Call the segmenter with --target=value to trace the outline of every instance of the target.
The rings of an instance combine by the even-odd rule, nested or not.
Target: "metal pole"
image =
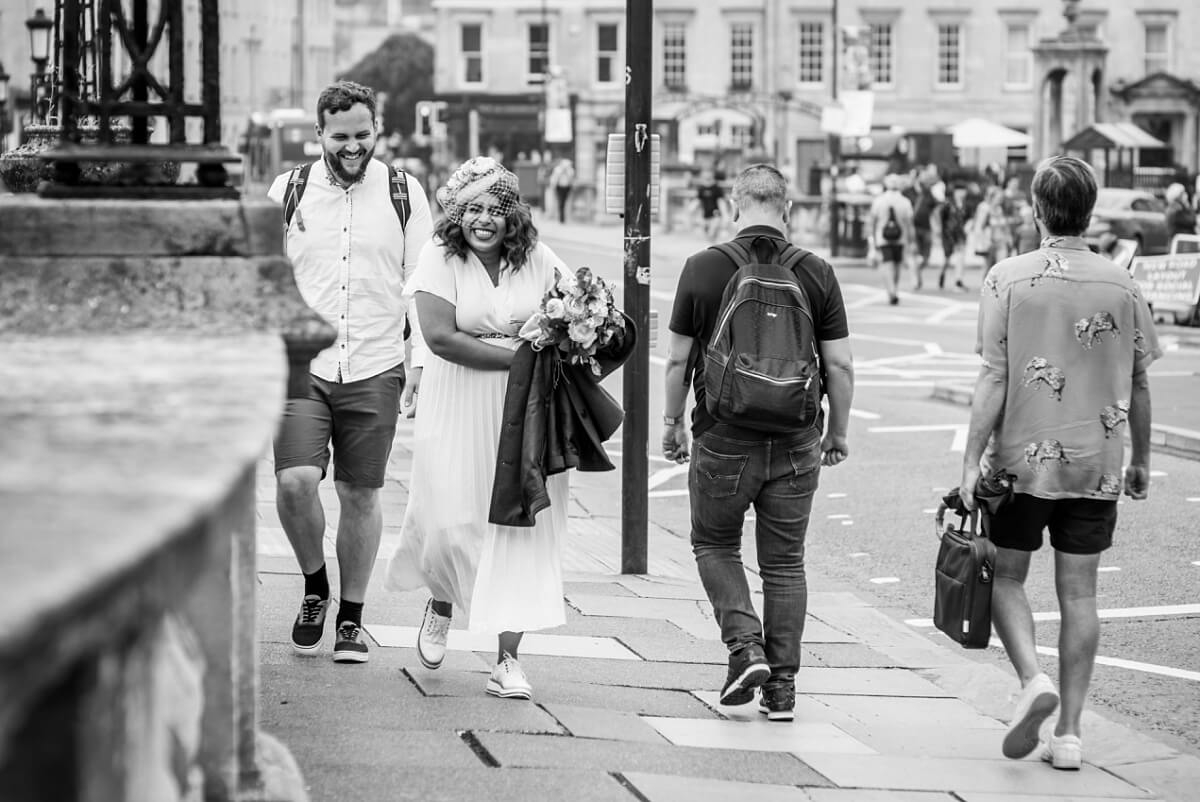
[[[653,1],[649,0],[627,0],[625,144],[624,284],[625,311],[636,325],[639,336],[633,355],[625,366],[623,378],[625,418],[623,428],[622,544],[621,573],[643,574],[647,572],[648,503],[648,470],[649,328],[651,123],[652,118],[651,85]]]
[[[841,141],[841,133],[833,133],[829,135],[830,167],[830,208],[829,212],[830,228],[830,254],[835,257],[839,255],[840,237],[840,216],[837,195],[837,184],[839,169]],[[832,99],[836,105],[838,98],[839,72],[839,56],[841,45],[841,34],[839,25],[838,0],[832,0],[832,22],[831,89]]]

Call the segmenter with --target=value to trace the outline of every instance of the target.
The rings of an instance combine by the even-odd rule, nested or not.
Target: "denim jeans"
[[[807,608],[807,590],[804,561],[806,532],[820,468],[821,428],[759,440],[736,439],[737,430],[719,423],[695,439],[689,473],[691,509],[691,541],[701,579],[716,616],[724,643],[733,651],[753,642],[763,646],[771,668],[770,683],[791,683],[799,667],[801,642]],[[759,570],[763,588],[763,622],[755,612],[741,557],[742,530],[746,513],[752,504],[756,514],[755,533]]]

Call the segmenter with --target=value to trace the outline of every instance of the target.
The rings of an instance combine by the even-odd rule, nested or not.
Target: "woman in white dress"
[[[567,524],[568,475],[564,472],[546,479],[552,505],[538,514],[533,527],[500,526],[487,522],[507,383],[521,325],[536,311],[564,265],[548,247],[538,241],[528,206],[519,199],[517,177],[491,158],[477,157],[460,166],[436,195],[446,214],[420,255],[418,267],[404,291],[414,299],[420,332],[430,351],[420,375],[410,490],[400,543],[389,564],[386,585],[395,591],[427,586],[431,593],[417,642],[420,661],[431,670],[441,665],[454,607],[465,617],[470,631],[498,634],[497,663],[485,687],[489,695],[530,699],[533,691],[517,659],[522,633],[565,623],[561,565],[561,539]]]

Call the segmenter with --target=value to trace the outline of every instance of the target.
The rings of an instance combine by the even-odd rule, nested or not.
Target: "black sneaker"
[[[772,684],[762,686],[759,708],[760,712],[765,714],[768,720],[775,721],[790,721],[794,720],[795,692],[794,684]]]
[[[729,659],[729,667],[726,682],[720,696],[720,705],[743,705],[753,701],[754,689],[762,685],[770,675],[770,668],[762,648],[756,644],[749,644],[732,653]]]
[[[303,654],[310,654],[318,649],[323,637],[323,628],[330,599],[323,599],[316,595],[308,595],[303,598],[300,610],[293,627],[291,636],[294,649]]]
[[[361,639],[361,627],[348,620],[338,623],[337,636],[333,653],[333,661],[341,663],[364,663],[368,661],[368,647]]]

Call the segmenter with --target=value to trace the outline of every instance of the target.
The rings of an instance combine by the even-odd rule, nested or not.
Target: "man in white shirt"
[[[360,664],[369,658],[361,634],[362,606],[383,528],[378,492],[383,485],[405,381],[404,334],[407,306],[402,294],[406,279],[416,267],[418,254],[432,236],[432,218],[424,190],[412,176],[406,176],[410,214],[404,224],[392,200],[393,183],[388,165],[372,158],[378,134],[375,93],[362,85],[342,80],[323,90],[317,102],[317,134],[323,157],[309,168],[302,193],[286,221],[285,244],[302,298],[337,330],[336,342],[312,360],[309,391],[306,398],[289,399],[274,446],[278,514],[305,577],[304,597],[291,634],[294,648],[301,653],[314,654],[321,644],[330,595],[323,545],[326,517],[317,491],[329,465],[332,443],[335,485],[340,505],[336,547],[340,576],[340,592],[333,660]],[[291,173],[276,178],[267,196],[284,203]]]

